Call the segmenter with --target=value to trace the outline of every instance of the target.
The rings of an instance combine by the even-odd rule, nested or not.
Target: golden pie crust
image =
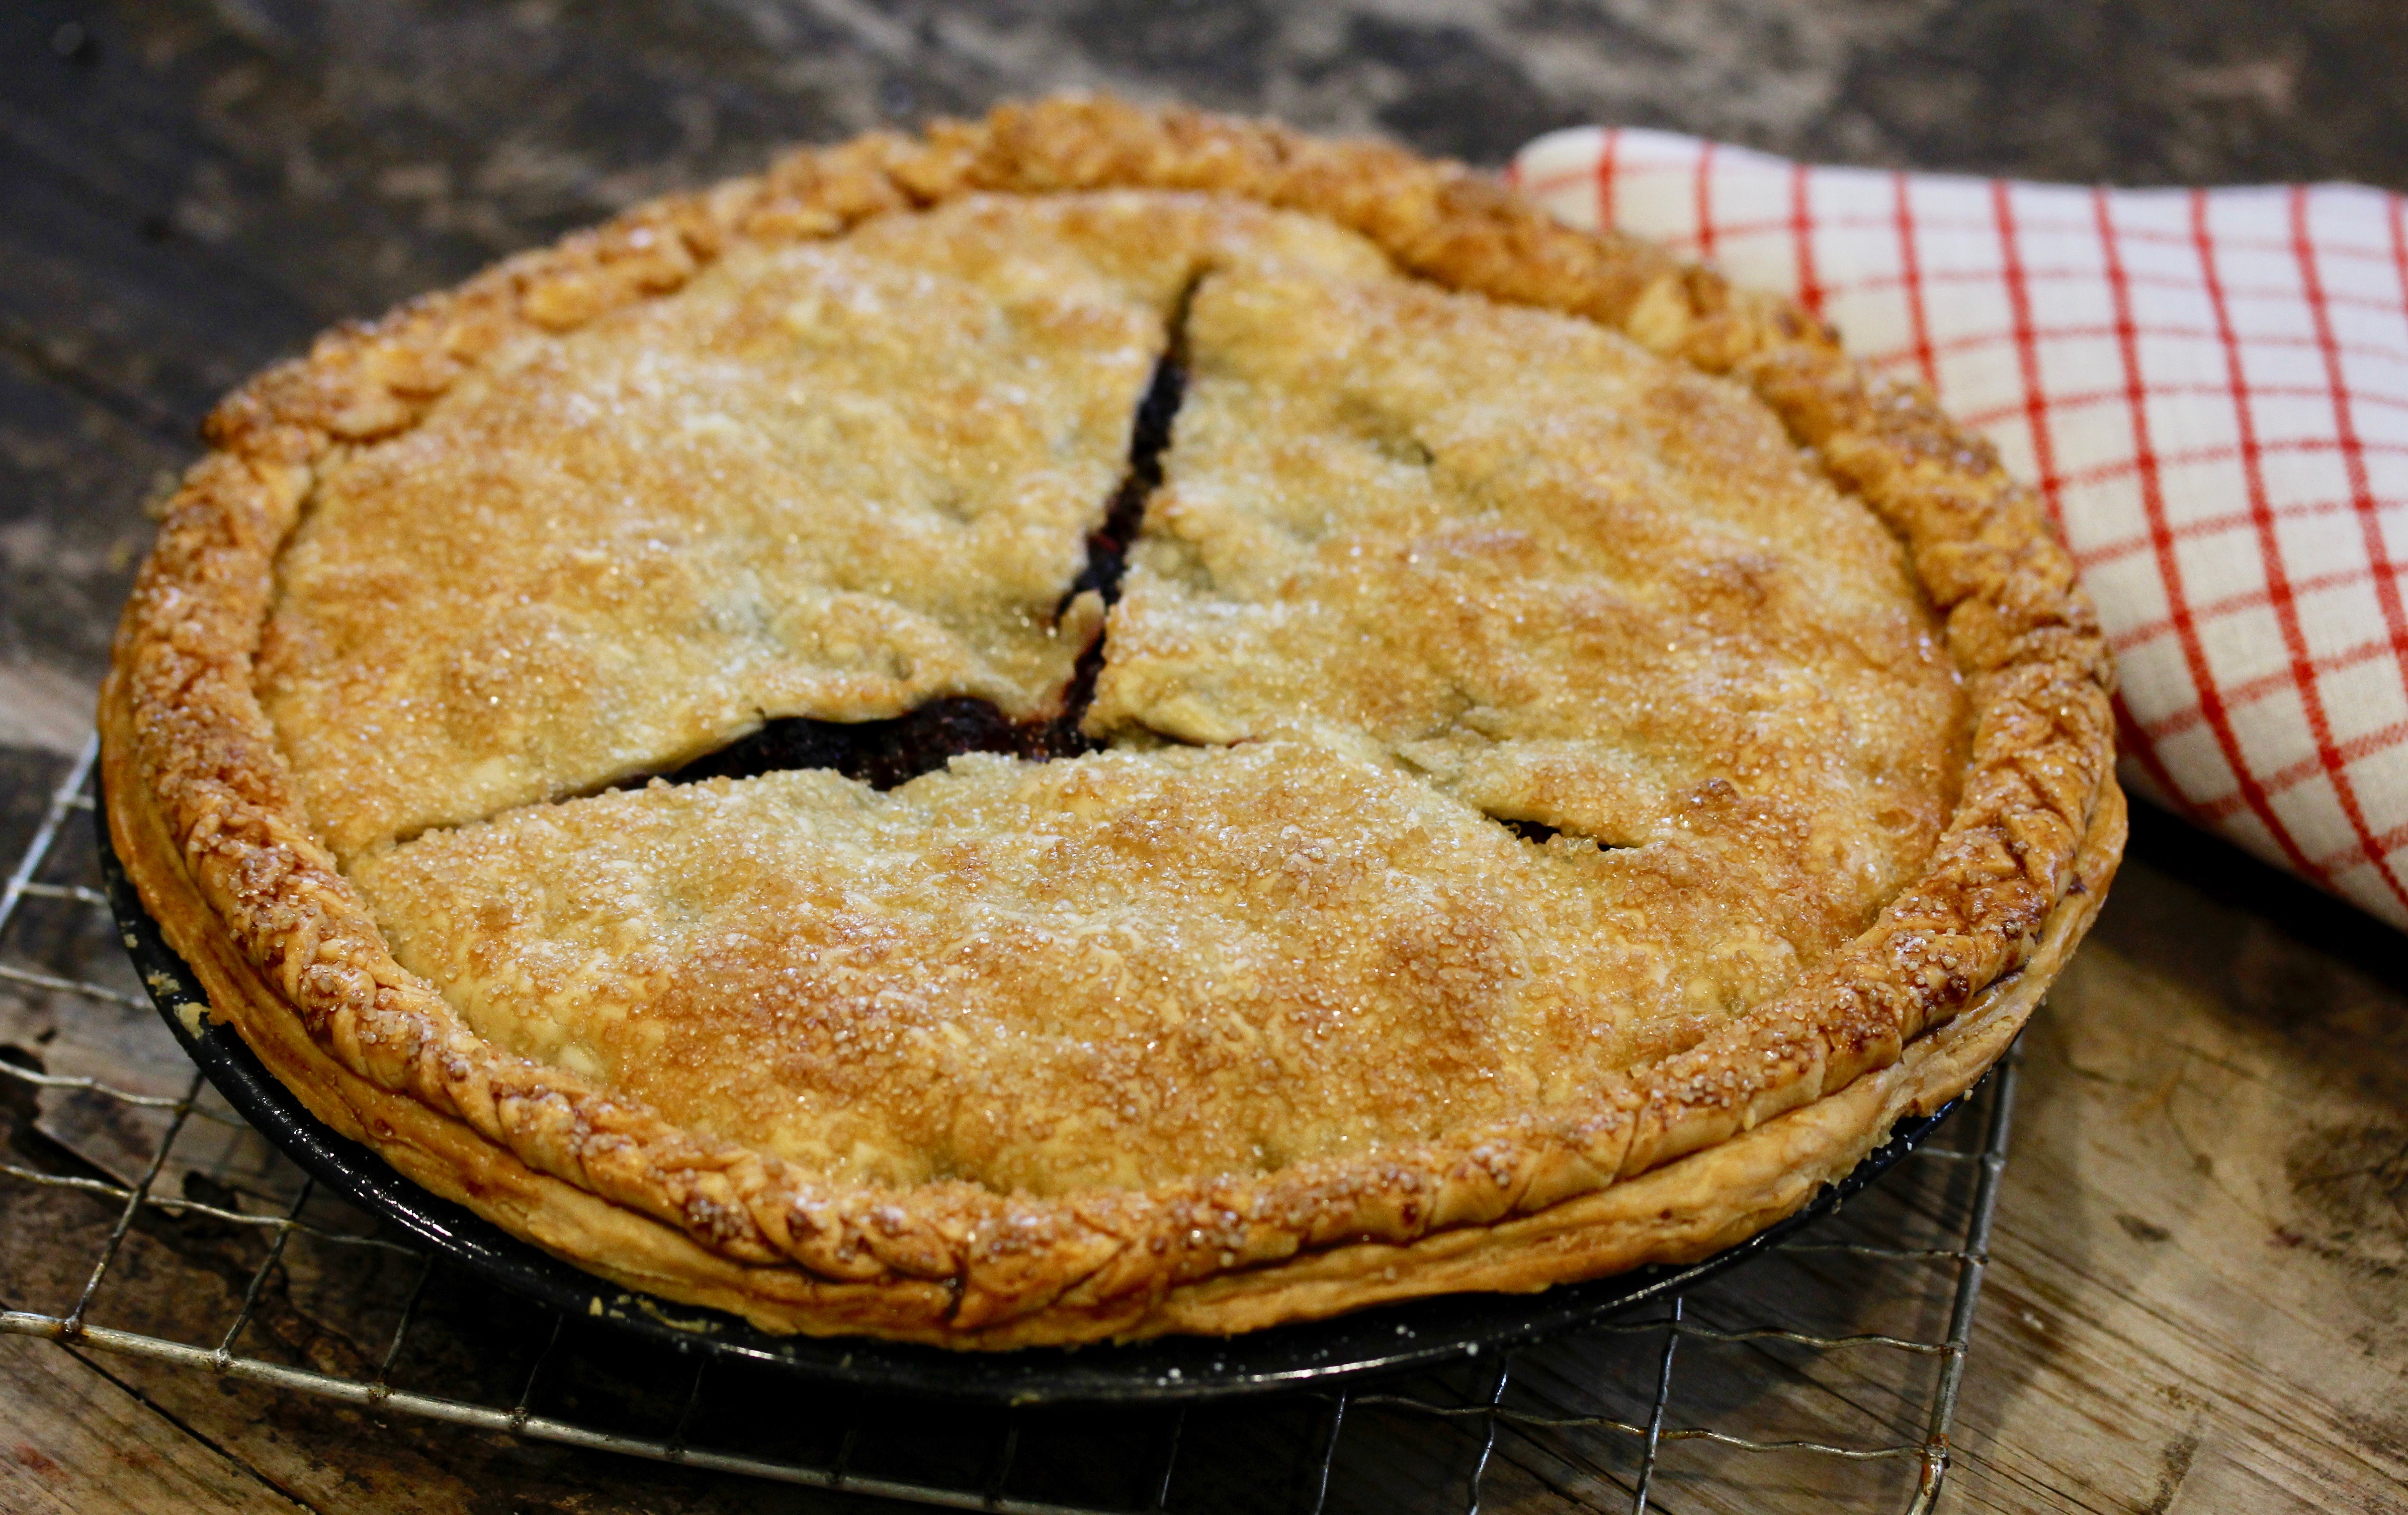
[[[1818,323],[1641,243],[1573,232],[1460,166],[1199,113],[1060,100],[789,157],[761,177],[661,202],[320,343],[222,406],[128,606],[101,713],[111,833],[144,899],[228,1020],[317,1115],[429,1188],[613,1281],[797,1333],[864,1333],[972,1349],[1243,1330],[1451,1290],[1523,1290],[1713,1252],[1798,1207],[1908,1115],[1953,1099],[2001,1053],[2092,918],[2122,849],[2104,641],[2034,498],[1914,386],[1868,375]],[[977,753],[882,792],[820,768],[648,784],[777,718],[873,722],[963,696],[1023,721],[1054,714],[1086,675],[1085,751],[1043,762]],[[1080,575],[1159,359],[1175,349],[1187,386],[1110,613]]]

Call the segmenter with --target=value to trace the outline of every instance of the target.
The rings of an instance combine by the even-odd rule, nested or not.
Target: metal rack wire
[[[100,954],[63,962],[106,916],[92,849],[69,822],[93,808],[89,744],[51,792],[0,894],[0,995],[51,1011],[51,1023],[108,1022],[101,1073],[57,1073],[29,1046],[0,1046],[0,1090],[17,1122],[0,1160],[0,1215],[40,1214],[68,1247],[90,1242],[88,1266],[61,1259],[58,1300],[33,1299],[45,1280],[0,1275],[0,1329],[359,1407],[606,1452],[945,1508],[1053,1515],[1226,1508],[1631,1509],[1752,1508],[1771,1478],[1789,1498],[1819,1487],[1838,1505],[1929,1510],[1941,1489],[2009,1133],[2015,1070],[2003,1064],[1942,1136],[1802,1238],[1683,1296],[1497,1361],[1323,1392],[1284,1394],[1226,1407],[1009,1411],[932,1419],[846,1396],[829,1433],[798,1446],[794,1416],[753,1427],[742,1406],[815,1392],[800,1383],[741,1383],[745,1369],[676,1355],[555,1314],[541,1320],[326,1194],[247,1129],[180,1059],[129,971]],[[164,1267],[125,1268],[128,1248],[200,1228],[233,1238],[250,1271],[229,1321],[212,1337],[151,1296]],[[355,1351],[329,1365],[260,1328],[265,1303],[306,1277]],[[475,1370],[443,1344],[466,1330],[478,1337]]]

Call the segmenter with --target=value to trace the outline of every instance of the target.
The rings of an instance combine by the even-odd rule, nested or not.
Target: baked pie
[[[127,610],[102,711],[111,834],[144,899],[228,1020],[314,1113],[425,1186],[622,1286],[734,1311],[767,1329],[989,1347],[1247,1330],[1441,1291],[1523,1290],[1717,1250],[1797,1207],[1908,1115],[1957,1095],[2001,1052],[2091,919],[2120,853],[2106,646],[2032,496],[1914,386],[1868,375],[1817,322],[1643,244],[1566,230],[1489,180],[1383,145],[1326,143],[1260,123],[1082,99],[796,154],[758,177],[654,204],[319,343],[219,409]]]

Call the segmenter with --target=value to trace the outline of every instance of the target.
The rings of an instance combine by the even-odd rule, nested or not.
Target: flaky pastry
[[[974,1349],[1240,1330],[1451,1290],[1523,1290],[1713,1252],[1798,1207],[1908,1115],[1953,1099],[2000,1054],[2093,916],[2121,851],[2105,643],[2032,495],[1914,385],[1869,375],[1817,321],[1641,243],[1570,231],[1466,168],[1241,121],[1080,99],[792,155],[759,177],[655,203],[319,343],[221,406],[127,608],[102,713],[111,836],[147,903],[229,1021],[316,1115],[430,1188],[608,1279],[796,1333],[863,1333]]]

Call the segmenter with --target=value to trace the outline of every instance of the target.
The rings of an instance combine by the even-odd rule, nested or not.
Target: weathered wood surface
[[[1857,161],[2133,180],[2344,176],[2408,188],[2408,35],[2387,0],[2288,5],[1860,0],[1806,10],[1765,0],[1714,6],[1153,4],[1133,0],[871,7],[839,0],[463,6],[434,0],[162,0],[147,5],[0,7],[0,858],[10,859],[82,731],[115,604],[148,531],[140,507],[193,452],[192,428],[215,394],[333,320],[368,312],[642,195],[754,166],[769,147],[1069,84],[1260,109],[1494,162],[1532,130],[1586,118],[1658,123]],[[1949,1508],[2151,1511],[2408,1508],[2408,943],[2164,821],[2144,817],[2133,864],[2027,1046],[2025,1101],[1964,1404]],[[132,1361],[0,1339],[0,1509],[672,1510],[863,1509],[865,1502],[365,1413]],[[1859,1441],[1914,1439],[1927,1359],[1684,1345],[1674,1421]],[[299,1240],[270,1281],[245,1349],[347,1373],[374,1363],[412,1279],[391,1254]],[[224,1222],[148,1218],[137,1226],[96,1318],[213,1345],[265,1243]],[[1668,1452],[1656,1496],[1667,1509],[1894,1508],[1912,1484],[1905,1466],[1741,1458],[1687,1444]],[[1937,1335],[1936,1292],[1891,1297],[1845,1260],[1782,1258],[1739,1274],[1696,1301],[1707,1320]],[[146,1014],[0,989],[0,1043],[58,1073],[97,1073],[170,1094],[189,1076]],[[507,1301],[438,1275],[397,1379],[510,1402],[539,1343]],[[1178,1509],[1270,1508],[1321,1430],[1310,1405],[1193,1421]],[[1478,1449],[1472,1436],[1364,1409],[1350,1421],[1331,1508],[1398,1511],[1458,1494]],[[112,1215],[89,1196],[0,1187],[0,1304],[63,1306]],[[1541,1511],[1627,1506],[1627,1439],[1506,1433],[1485,1479],[1486,1508]],[[0,1159],[104,1176],[142,1160],[151,1119],[0,1084]],[[1528,1360],[1512,1400],[1526,1409],[1640,1410],[1656,1342],[1634,1337]],[[289,1182],[240,1132],[202,1122],[179,1144],[167,1191],[261,1210],[290,1197]],[[36,902],[0,954],[132,988],[111,933],[73,902]],[[1964,1176],[1938,1166],[1899,1175],[1842,1221],[1865,1235],[1915,1235]],[[562,1408],[675,1416],[677,1364],[643,1359],[629,1389],[566,1383]],[[844,1407],[733,1383],[714,1414],[760,1417],[807,1443]],[[942,1426],[973,1479],[986,1424],[953,1413],[906,1423]],[[861,1466],[910,1467],[913,1440],[871,1436]],[[88,865],[79,826],[58,876]],[[1150,1433],[1110,1421],[1088,1433],[1105,1442]]]

